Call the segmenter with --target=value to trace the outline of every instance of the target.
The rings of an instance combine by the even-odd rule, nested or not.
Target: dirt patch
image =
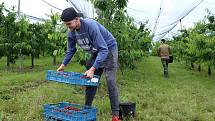
[[[9,100],[17,94],[20,93],[25,92],[29,90],[34,89],[41,85],[45,83],[47,83],[47,81],[43,80],[34,81],[36,80],[28,82],[27,81],[24,85],[20,85],[9,88],[5,90],[0,90],[0,99],[5,100]]]

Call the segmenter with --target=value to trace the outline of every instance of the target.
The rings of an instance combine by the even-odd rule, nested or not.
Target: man
[[[161,45],[159,47],[157,52],[160,58],[161,58],[162,66],[163,64],[164,73],[164,77],[166,77],[167,79],[168,75],[168,69],[169,57],[171,54],[170,46],[165,43],[165,39],[162,39],[161,41]]]
[[[119,106],[118,91],[115,78],[118,65],[117,66],[118,58],[118,50],[117,43],[115,39],[111,33],[102,25],[96,21],[91,19],[80,19],[79,15],[75,10],[73,7],[72,7],[65,9],[62,13],[61,18],[64,23],[70,30],[68,34],[68,50],[63,61],[63,62],[57,70],[58,71],[63,71],[65,67],[69,62],[73,56],[76,51],[76,43],[84,50],[89,53],[91,54],[91,55],[90,59],[86,62],[86,66],[87,72],[86,70],[85,75],[88,77],[93,77],[94,73],[96,75],[101,75],[104,71],[106,79],[108,88],[108,90],[112,113],[112,121],[120,121],[119,116]],[[97,87],[86,86],[86,90],[85,101],[85,105],[91,106],[95,95],[96,93]]]

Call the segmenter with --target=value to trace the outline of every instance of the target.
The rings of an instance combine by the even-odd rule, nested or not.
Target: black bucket
[[[128,102],[126,103],[120,103],[119,105],[120,109],[119,114],[120,119],[125,120],[129,120],[130,117],[133,117],[134,119],[135,115],[136,103]]]

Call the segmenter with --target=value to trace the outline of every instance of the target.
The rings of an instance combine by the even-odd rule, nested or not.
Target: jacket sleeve
[[[160,58],[160,46],[157,50],[157,54]]]
[[[69,63],[77,49],[76,48],[76,41],[75,41],[73,37],[72,39],[72,37],[69,33],[68,38],[68,49],[64,58],[63,63],[65,65],[67,65]]]
[[[93,68],[94,66],[97,70],[101,64],[106,58],[109,52],[108,47],[102,35],[96,22],[92,22],[89,26],[89,31],[90,31],[89,33],[91,37],[93,42],[93,46],[98,50],[98,53],[94,63],[93,66]]]

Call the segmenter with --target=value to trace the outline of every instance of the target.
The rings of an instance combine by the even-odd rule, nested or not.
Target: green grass
[[[189,70],[177,63],[170,64],[169,71],[170,78],[163,78],[162,66],[158,57],[151,57],[144,60],[138,64],[138,68],[135,70],[125,70],[124,77],[118,70],[117,81],[120,93],[120,102],[126,102],[130,101],[136,103],[136,118],[130,120],[134,121],[215,121],[215,85],[214,76],[208,77],[204,72],[200,73],[195,71]],[[50,64],[52,62],[51,58],[41,58],[34,63],[37,64],[36,69],[27,71],[25,73],[21,73],[14,71],[6,71],[4,68],[4,61],[0,60],[0,67],[3,67],[0,71],[0,120],[7,121],[43,121],[43,104],[48,103],[55,103],[64,101],[84,104],[84,89],[79,86],[69,85],[45,81],[45,71],[48,69],[56,69],[57,67]],[[97,119],[99,121],[109,121],[111,117],[110,107],[105,80],[102,77],[102,82],[95,97],[93,105],[98,108]],[[75,63],[71,63],[66,70],[72,71],[83,72],[85,68]],[[30,66],[28,59],[25,66]],[[14,68],[19,67],[16,64]]]

